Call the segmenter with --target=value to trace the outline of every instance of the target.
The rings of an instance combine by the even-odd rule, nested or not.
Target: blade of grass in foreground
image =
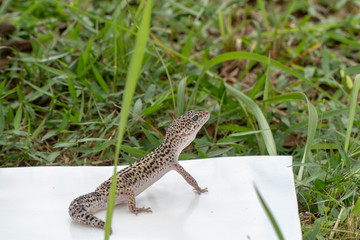
[[[119,130],[118,134],[115,154],[114,159],[114,173],[110,190],[109,199],[107,209],[106,221],[105,228],[105,240],[109,239],[109,237],[111,230],[111,226],[112,216],[114,208],[115,203],[116,183],[116,175],[117,171],[118,157],[120,152],[121,144],[127,121],[129,111],[134,93],[137,81],[140,71],[143,59],[148,38],[151,16],[152,1],[150,0],[146,3],[141,23],[137,33],[136,40],[134,48],[134,52],[131,58],[130,65],[128,71],[124,93],[122,105],[122,109],[120,114],[119,125]],[[142,5],[139,7],[143,7]]]
[[[278,225],[270,210],[265,202],[256,185],[254,183],[254,187],[257,195],[268,217],[271,222],[272,225],[277,235],[279,240],[284,240],[284,238]]]

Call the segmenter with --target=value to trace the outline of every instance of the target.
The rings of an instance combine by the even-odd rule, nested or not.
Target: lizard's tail
[[[105,225],[105,222],[93,215],[92,212],[96,212],[96,211],[106,207],[107,198],[99,193],[95,192],[89,193],[74,199],[71,203],[68,210],[71,218],[76,222],[82,224],[89,225],[93,227],[104,229]]]

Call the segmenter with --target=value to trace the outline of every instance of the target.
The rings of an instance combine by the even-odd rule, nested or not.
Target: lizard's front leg
[[[130,188],[127,188],[125,191],[125,195],[127,196],[127,200],[129,209],[133,214],[134,212],[137,216],[137,214],[143,212],[151,212],[153,211],[149,208],[151,207],[145,208],[146,207],[138,208],[136,207],[136,203],[134,191]]]
[[[190,185],[195,188],[193,189],[200,195],[201,193],[208,192],[208,189],[206,188],[201,189],[198,184],[196,180],[178,163],[177,162],[174,166],[174,168]]]

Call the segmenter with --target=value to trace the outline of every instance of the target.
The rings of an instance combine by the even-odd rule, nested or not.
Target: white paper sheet
[[[288,156],[251,156],[249,157],[230,157],[183,161],[179,162],[198,182],[201,187],[208,187],[209,192],[201,195],[196,194],[180,175],[174,171],[170,172],[136,198],[138,207],[151,207],[153,213],[141,213],[136,216],[129,211],[126,204],[122,204],[115,207],[112,227],[114,231],[110,239],[168,240],[173,239],[190,240],[194,239],[221,240],[241,239],[248,240],[262,239],[267,240],[278,239],[272,226],[254,190],[255,183],[278,223],[285,238],[291,240],[298,240],[302,239],[292,169],[292,158]],[[113,167],[30,167],[26,168],[0,168],[0,239],[103,239],[104,231],[75,223],[70,218],[68,214],[68,206],[73,199],[79,196],[92,191],[101,183],[110,177],[113,171]],[[94,214],[105,220],[105,210]]]

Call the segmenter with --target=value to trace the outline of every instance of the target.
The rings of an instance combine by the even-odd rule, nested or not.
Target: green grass
[[[148,1],[71,1],[7,1],[0,8],[0,20],[6,19],[16,25],[17,30],[9,36],[0,38],[1,42],[24,39],[30,40],[33,48],[31,53],[14,52],[11,62],[0,75],[0,166],[5,167],[59,165],[111,165],[115,163],[130,163],[152,151],[162,141],[165,130],[172,119],[190,109],[211,111],[211,119],[194,143],[181,154],[180,159],[207,157],[269,154],[292,155],[294,159],[293,168],[304,239],[359,239],[360,206],[359,185],[360,172],[359,105],[360,72],[359,57],[359,2],[350,0],[334,1],[208,1],[201,4],[195,1],[155,1],[151,13],[150,34],[140,30]],[[136,42],[140,33],[144,46],[143,51]]]
[[[149,32],[151,16],[152,5],[152,1],[149,0],[146,5],[141,23],[138,30],[134,47],[134,51],[131,58],[124,91],[122,105],[122,109],[120,114],[119,125],[119,129],[114,160],[114,170],[107,209],[107,214],[105,228],[105,239],[109,239],[109,235],[111,231],[112,214],[114,209],[116,192],[116,185],[117,183],[116,178],[118,161],[118,157],[120,153],[122,141],[127,123],[130,109],[136,86],[143,60]],[[113,57],[117,58],[116,53]],[[140,5],[140,9],[144,5]],[[118,66],[115,63],[114,66]],[[116,59],[114,62],[117,63]]]

